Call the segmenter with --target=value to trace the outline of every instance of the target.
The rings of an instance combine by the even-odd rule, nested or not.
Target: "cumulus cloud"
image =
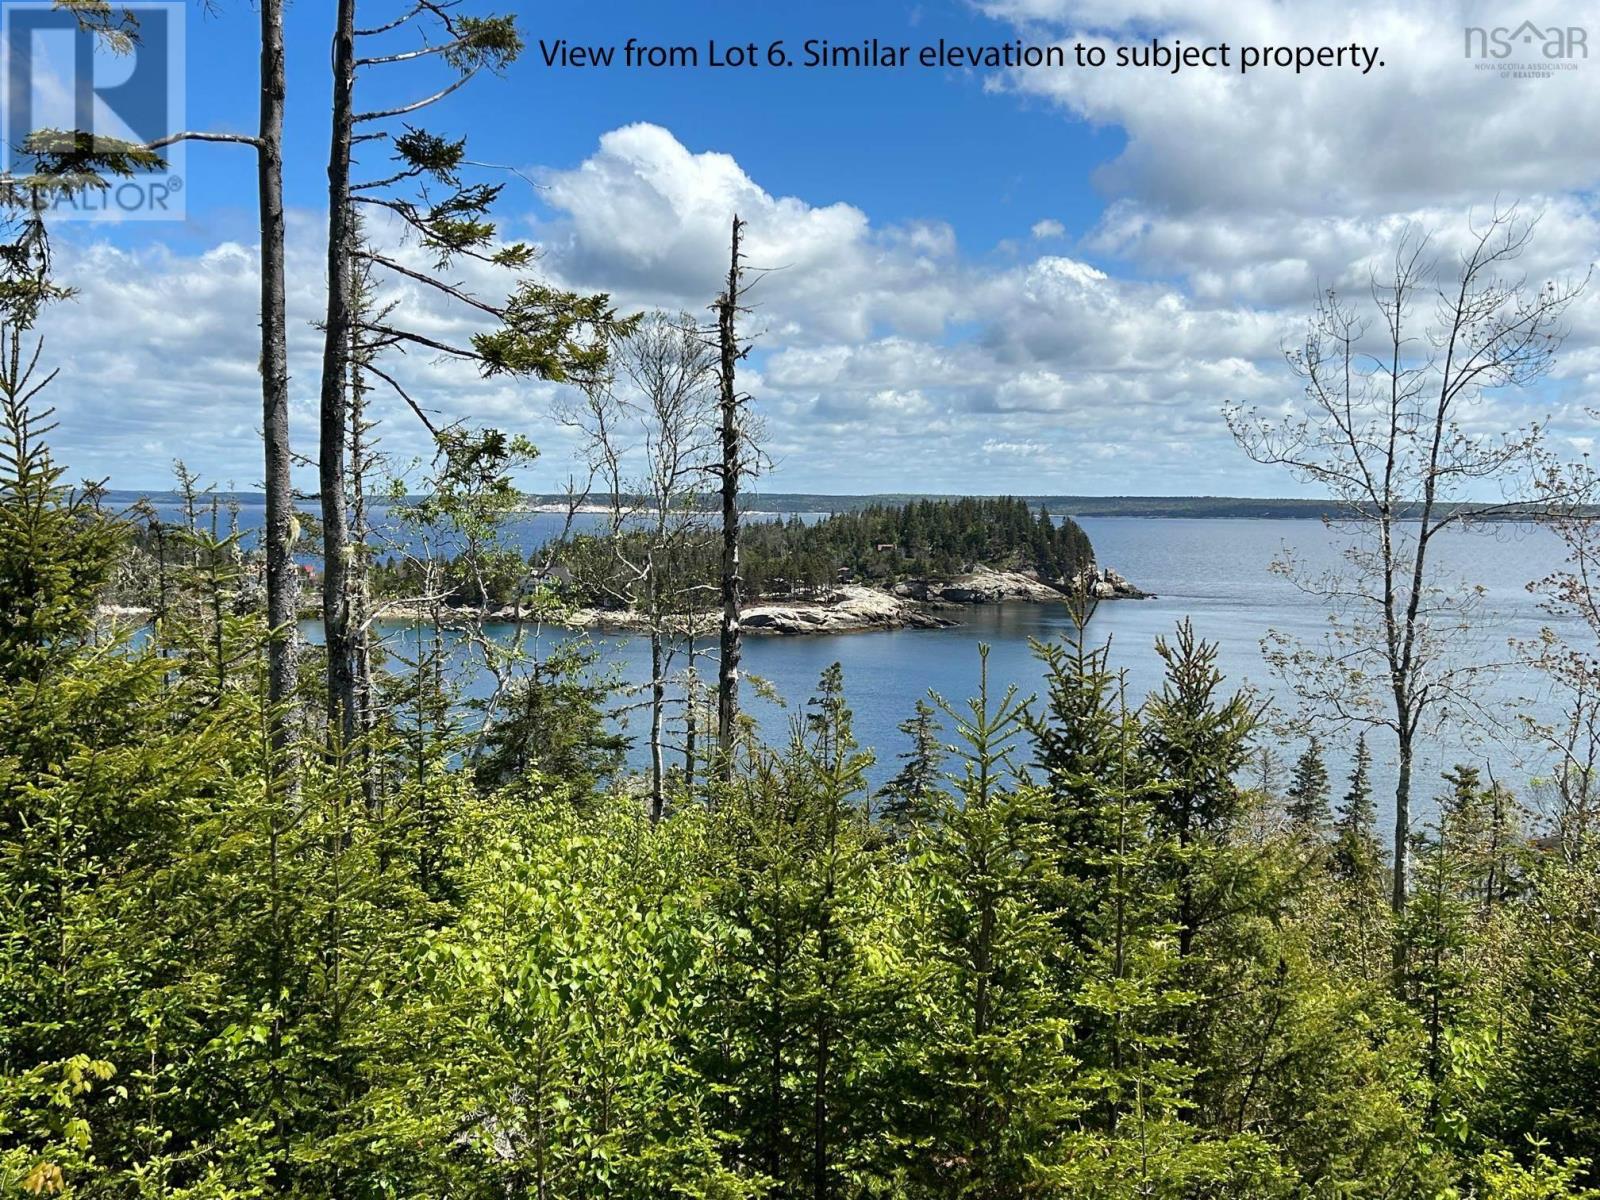
[[[1438,0],[1404,7],[1389,0],[1363,0],[1336,6],[1309,6],[1290,0],[1155,0],[1113,6],[1095,0],[991,0],[981,6],[993,15],[1069,43],[1136,45],[1158,38],[1193,45],[1280,46],[1360,44],[1378,48],[1383,65],[1365,76],[1344,67],[1295,74],[1279,71],[1185,70],[1154,85],[1146,71],[1114,68],[1016,71],[997,84],[1045,97],[1079,117],[1125,130],[1128,146],[1101,174],[1105,185],[1180,212],[1217,208],[1365,212],[1424,204],[1462,204],[1496,192],[1547,193],[1590,185],[1596,179],[1600,134],[1600,76],[1594,69],[1559,72],[1549,79],[1501,79],[1464,55],[1464,29],[1500,19],[1466,0]],[[1532,0],[1516,7],[1516,22],[1570,25],[1572,7],[1549,0]]]
[[[72,299],[49,310],[39,329],[45,344],[43,359],[60,371],[45,397],[57,408],[59,450],[76,477],[109,477],[112,487],[160,487],[169,479],[172,460],[181,458],[213,483],[255,490],[261,481],[258,246],[229,240],[192,255],[155,243],[132,249],[92,237],[93,227],[81,226],[57,240],[56,273],[76,289]],[[288,228],[286,273],[292,445],[314,460],[322,342],[317,326],[325,301],[321,219],[311,213],[293,213]],[[439,423],[460,419],[522,427],[532,414],[548,411],[552,385],[480,378],[473,366],[426,350],[391,356],[384,366]],[[403,278],[386,286],[379,303],[396,302],[407,327],[448,344],[460,344],[483,323],[459,306]],[[400,465],[431,452],[425,430],[399,397],[380,390],[372,396],[373,413],[384,418],[383,447]],[[375,221],[368,230],[392,254],[420,269],[427,263],[417,248],[400,243],[396,231]],[[488,296],[508,283],[465,268],[456,275]],[[541,420],[538,432],[552,445],[562,437],[559,428]],[[304,486],[314,486],[313,467],[301,472]]]
[[[719,146],[689,146],[663,126],[639,122],[608,131],[578,164],[541,169],[540,270],[562,286],[611,292],[626,309],[655,306],[701,313],[723,284],[731,213],[744,218],[756,344],[744,378],[767,425],[771,489],[1281,492],[1290,481],[1254,471],[1232,447],[1217,414],[1223,403],[1284,405],[1296,392],[1280,356],[1319,287],[1360,290],[1404,229],[1434,227],[1442,260],[1458,250],[1469,205],[1519,197],[1545,214],[1526,267],[1531,278],[1581,272],[1600,247],[1600,218],[1588,196],[1600,161],[1600,65],[1551,80],[1505,81],[1470,70],[1460,59],[1462,6],[1443,0],[1404,9],[1372,0],[1316,11],[1285,0],[1134,0],[988,0],[986,11],[1032,37],[1123,43],[1154,36],[1200,42],[1379,43],[1386,66],[1366,77],[1187,74],[1155,85],[1135,71],[1020,72],[991,78],[989,104],[1047,101],[1067,119],[1120,128],[1124,148],[1095,175],[1107,205],[1081,241],[1053,217],[1036,221],[1029,244],[999,255],[961,242],[936,205],[916,220],[878,221],[849,194],[776,195]],[[54,318],[53,342],[74,354],[57,388],[64,436],[86,472],[157,484],[163,460],[181,452],[214,475],[251,487],[258,475],[254,247],[228,242],[191,256],[155,246],[136,252],[91,242],[68,248],[61,265],[83,294]],[[547,450],[531,486],[553,487],[568,468],[566,435],[549,417],[557,388],[481,378],[461,363],[412,354],[394,367],[420,400],[444,414],[522,428]],[[296,445],[314,448],[321,253],[316,215],[298,213],[291,234],[291,357]],[[1572,311],[1573,340],[1542,403],[1574,440],[1588,436],[1580,393],[1600,379],[1600,299],[1590,296]],[[476,327],[472,316],[403,281],[389,290],[414,322],[445,341],[463,339]],[[426,449],[415,423],[397,405],[386,428],[386,448],[403,457]]]
[[[1343,276],[1402,220],[1426,220],[1515,198],[1551,210],[1546,235],[1571,221],[1592,226],[1593,211],[1573,200],[1600,179],[1600,60],[1545,78],[1502,78],[1465,55],[1465,27],[1498,23],[1509,16],[1468,0],[1402,5],[1386,0],[1311,7],[1293,0],[1147,0],[1115,5],[1099,0],[980,0],[979,8],[1033,39],[1107,47],[1169,44],[1251,46],[1376,46],[1382,65],[1364,76],[1346,67],[1306,71],[1185,70],[1155,79],[1144,69],[1024,69],[993,76],[991,90],[1045,99],[1073,119],[1122,130],[1127,144],[1094,178],[1111,202],[1094,240],[1151,268],[1186,272],[1200,293],[1277,303]],[[1513,24],[1570,25],[1574,10],[1551,0],[1516,5]]]
[[[717,293],[726,271],[731,213],[747,222],[744,247],[747,263],[762,277],[754,297],[761,305],[761,318],[784,338],[863,338],[881,321],[927,336],[937,336],[958,298],[951,291],[956,239],[948,226],[932,219],[904,226],[874,229],[865,212],[841,200],[816,205],[796,197],[775,197],[757,185],[727,153],[689,150],[669,131],[657,125],[635,124],[604,134],[596,152],[575,169],[546,172],[547,200],[561,215],[545,238],[562,273],[574,283],[698,311]]]

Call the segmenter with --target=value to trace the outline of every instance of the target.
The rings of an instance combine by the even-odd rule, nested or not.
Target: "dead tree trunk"
[[[353,120],[355,0],[339,0],[333,50],[332,126],[328,167],[329,201],[327,263],[327,302],[320,398],[319,476],[324,540],[323,614],[325,627],[328,741],[340,748],[353,742],[358,733],[354,636],[350,602],[350,544],[346,492],[348,412],[347,368],[351,323],[351,263],[355,245],[350,181]]]
[[[652,824],[658,824],[664,814],[665,778],[663,735],[663,718],[665,703],[665,653],[663,632],[656,618],[650,633],[651,673],[650,735],[651,771],[651,792],[650,817]]]
[[[360,369],[363,357],[359,328],[353,328],[349,380],[349,468],[352,544],[350,605],[356,723],[361,739],[359,754],[361,785],[369,816],[379,818],[381,804],[373,742],[376,722],[371,621],[370,538],[365,478],[372,459],[366,437],[373,424],[366,419],[367,386]],[[366,288],[360,285],[357,289],[364,299]]]
[[[723,543],[721,577],[722,613],[719,644],[720,652],[718,683],[718,769],[724,781],[731,777],[738,706],[739,667],[742,651],[740,620],[742,600],[739,500],[743,453],[739,398],[735,381],[736,366],[741,356],[736,329],[741,277],[740,237],[743,224],[735,214],[731,226],[731,251],[726,290],[717,303],[721,430],[721,494]]]
[[[264,544],[267,621],[271,634],[268,646],[268,700],[271,707],[271,742],[276,755],[276,772],[292,781],[295,773],[288,707],[293,703],[298,683],[298,580],[293,552],[293,497],[290,474],[289,407],[286,341],[285,218],[282,182],[284,105],[286,93],[283,0],[260,0],[261,53],[257,160],[261,247],[260,324],[266,507]]]

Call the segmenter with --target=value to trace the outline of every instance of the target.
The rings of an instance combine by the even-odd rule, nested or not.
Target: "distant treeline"
[[[1325,498],[1265,498],[1202,496],[1097,496],[1033,494],[1016,497],[1032,508],[1080,517],[1315,519],[1348,515]],[[888,493],[859,495],[775,492],[750,494],[745,504],[748,512],[778,514],[831,514],[859,512],[875,508],[896,508],[922,501],[947,503],[962,498],[946,494]],[[178,500],[177,493],[107,490],[108,506],[128,505],[145,498],[158,502]],[[532,493],[526,499],[533,506],[564,506],[571,498],[559,493]],[[261,493],[221,493],[223,501],[236,501],[246,506],[263,502]],[[1515,520],[1533,516],[1526,506],[1510,506],[1496,515],[1498,519]],[[593,496],[589,503],[609,504],[610,496]],[[1464,506],[1449,504],[1441,506],[1446,513]],[[380,498],[372,502],[379,508],[388,502]],[[707,512],[713,502],[706,498]]]
[[[1016,497],[1035,510],[1043,509],[1076,517],[1315,519],[1350,515],[1347,510],[1322,498],[1268,498],[1189,496],[1120,496],[1026,495]],[[901,506],[921,500],[951,500],[949,496],[906,494],[885,494],[854,496],[796,493],[768,493],[753,496],[749,502],[750,509],[782,513],[842,513],[887,506]],[[1496,519],[1513,520],[1533,517],[1530,507],[1513,505],[1495,514]],[[1480,506],[1448,504],[1439,507],[1445,512]],[[1403,513],[1416,506],[1402,506]]]

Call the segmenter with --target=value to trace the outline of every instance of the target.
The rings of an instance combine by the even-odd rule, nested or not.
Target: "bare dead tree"
[[[731,779],[736,725],[739,711],[739,668],[742,655],[741,616],[743,585],[740,562],[740,523],[739,502],[741,483],[753,465],[744,424],[747,397],[738,391],[735,370],[749,349],[738,340],[737,319],[743,309],[743,259],[740,246],[744,224],[735,213],[731,223],[729,270],[725,289],[716,302],[721,459],[719,465],[723,551],[721,573],[722,614],[719,637],[718,692],[718,769],[723,780]]]
[[[352,202],[351,161],[354,118],[356,0],[337,0],[332,53],[333,82],[331,139],[327,171],[328,189],[327,291],[320,400],[319,481],[324,544],[323,615],[325,637],[328,738],[340,747],[354,744],[359,733],[353,614],[350,608],[350,540],[346,475],[349,422],[347,357],[351,340],[352,290],[351,266],[357,240]]]
[[[284,710],[293,704],[298,685],[298,644],[299,578],[293,555],[294,520],[289,429],[289,391],[286,338],[285,219],[283,192],[283,128],[286,87],[283,0],[260,0],[258,6],[261,33],[260,96],[257,142],[258,191],[261,237],[260,305],[262,397],[266,503],[264,545],[268,629],[272,631],[268,649],[268,700],[273,709],[271,736],[292,788],[295,768]]]
[[[701,331],[687,314],[651,313],[612,351],[621,386],[607,380],[585,389],[585,404],[567,419],[584,433],[590,473],[606,490],[609,522],[604,560],[586,583],[612,602],[644,614],[650,652],[649,698],[650,808],[652,821],[659,821],[665,806],[665,717],[676,633],[687,638],[691,646],[698,630],[697,611],[703,585],[693,572],[693,551],[709,528],[704,498],[718,443],[715,361]]]
[[[1304,410],[1276,421],[1239,408],[1226,412],[1234,438],[1255,461],[1277,465],[1326,490],[1339,509],[1327,523],[1345,537],[1342,567],[1326,572],[1310,571],[1290,553],[1275,569],[1328,606],[1331,626],[1325,640],[1313,645],[1273,634],[1266,645],[1268,658],[1310,708],[1336,720],[1390,731],[1397,749],[1391,905],[1400,914],[1407,899],[1413,765],[1418,741],[1447,713],[1469,707],[1490,663],[1469,661],[1460,644],[1480,626],[1480,588],[1445,578],[1433,549],[1443,532],[1526,511],[1541,425],[1497,433],[1481,432],[1470,415],[1486,392],[1527,387],[1548,373],[1564,335],[1563,314],[1584,283],[1548,283],[1532,288],[1514,270],[1537,225],[1513,208],[1495,211],[1485,224],[1469,224],[1470,240],[1454,271],[1441,271],[1428,236],[1411,230],[1398,241],[1389,271],[1371,279],[1367,316],[1330,290],[1313,311],[1303,343],[1286,352],[1291,367],[1304,384]]]
[[[619,364],[634,393],[641,425],[643,464],[637,492],[642,501],[643,539],[638,565],[650,642],[650,679],[651,819],[658,822],[664,810],[664,722],[671,649],[668,621],[674,610],[685,610],[685,635],[692,644],[697,632],[698,582],[686,570],[690,544],[706,529],[705,508],[701,500],[716,440],[713,357],[690,316],[657,313],[618,348]]]
[[[338,0],[332,48],[332,117],[328,159],[328,284],[320,397],[321,431],[319,478],[323,507],[324,605],[329,740],[340,745],[356,737],[354,622],[349,608],[350,549],[347,499],[348,359],[353,312],[348,265],[358,256],[391,281],[402,283],[434,303],[445,304],[474,323],[475,333],[450,341],[396,318],[361,322],[375,352],[422,350],[446,360],[471,362],[483,376],[510,374],[557,381],[580,380],[603,368],[610,339],[627,328],[604,295],[584,296],[551,288],[523,274],[539,257],[533,245],[502,240],[492,214],[502,187],[469,180],[465,139],[442,136],[409,123],[484,72],[497,73],[516,58],[523,46],[512,16],[467,16],[456,1],[421,0],[373,28],[357,27],[357,0]],[[398,64],[431,64],[444,73],[440,87],[407,103],[362,111],[355,102],[359,81]],[[428,256],[421,262],[357,236],[356,205],[381,214]],[[441,449],[483,461],[474,444],[444,436],[396,376],[369,361],[364,372],[393,389],[420,418]],[[505,298],[490,300],[444,273],[462,261],[492,273],[509,273],[513,281]],[[390,166],[370,177],[355,179],[357,150],[388,149]]]
[[[379,774],[381,763],[375,744],[379,723],[379,694],[375,677],[375,622],[371,578],[374,532],[370,511],[369,479],[382,460],[376,449],[377,420],[368,414],[373,385],[368,371],[377,356],[366,329],[373,319],[380,319],[395,306],[393,301],[376,311],[371,264],[359,258],[349,263],[352,319],[347,361],[349,522],[351,551],[347,573],[348,603],[352,629],[355,725],[360,738],[359,760],[362,790],[369,815],[382,817],[383,789]]]
[[[260,347],[266,510],[263,542],[268,630],[267,681],[272,784],[292,796],[297,790],[298,772],[292,714],[298,687],[298,637],[299,581],[293,554],[298,533],[291,482],[285,286],[285,220],[282,182],[284,113],[286,94],[284,0],[257,0],[260,42],[256,132],[175,130],[145,145],[87,136],[81,131],[40,131],[25,149],[37,158],[38,168],[28,190],[38,197],[38,180],[48,181],[47,191],[58,193],[104,188],[106,178],[164,166],[159,150],[189,142],[250,146],[256,153],[260,239]],[[138,43],[138,14],[127,6],[103,0],[63,0],[58,6],[73,12],[80,27],[91,32],[114,53],[127,53]],[[0,176],[0,200],[15,201],[17,182]]]

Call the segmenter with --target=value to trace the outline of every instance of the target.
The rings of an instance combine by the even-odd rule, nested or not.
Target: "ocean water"
[[[1288,551],[1309,571],[1339,568],[1341,536],[1314,519],[1080,518],[1101,564],[1114,567],[1155,599],[1105,601],[1092,618],[1090,641],[1110,644],[1112,665],[1125,672],[1129,699],[1136,704],[1162,683],[1154,642],[1188,619],[1199,636],[1218,645],[1220,665],[1232,686],[1252,688],[1275,728],[1269,739],[1277,753],[1291,761],[1301,745],[1286,727],[1300,709],[1294,690],[1272,673],[1262,655],[1262,641],[1272,631],[1311,642],[1321,638],[1329,620],[1323,602],[1270,569]],[[930,691],[957,705],[977,690],[980,642],[989,646],[990,691],[996,696],[1012,685],[1025,697],[1042,692],[1042,669],[1033,644],[1062,637],[1071,627],[1064,606],[1013,604],[960,609],[958,627],[794,638],[747,637],[743,702],[769,738],[781,738],[830,663],[841,663],[858,739],[878,756],[869,776],[876,784],[891,775],[906,744],[896,727]],[[1444,730],[1423,741],[1416,770],[1416,792],[1424,815],[1441,772],[1458,762],[1472,762],[1528,795],[1550,761],[1526,725],[1559,720],[1558,706],[1540,673],[1518,662],[1510,647],[1555,624],[1527,585],[1560,567],[1564,552],[1555,536],[1532,525],[1506,523],[1478,531],[1449,531],[1436,544],[1442,579],[1482,590],[1475,634],[1451,643],[1459,662],[1487,666],[1477,705],[1447,714]],[[625,688],[647,679],[646,647],[625,635],[549,630],[528,635],[530,650],[540,654],[575,636],[586,637]],[[562,531],[562,517],[535,512],[517,520],[509,536],[521,549],[532,550]],[[1380,809],[1393,779],[1393,737],[1379,730],[1370,737]],[[1357,734],[1322,724],[1338,796]],[[242,497],[239,526],[252,532],[261,522],[260,497]],[[616,720],[642,741],[643,716],[624,699]],[[579,515],[577,528],[595,527],[600,518]],[[178,512],[169,498],[157,504],[171,518]],[[708,657],[700,662],[702,679],[715,674]],[[391,624],[385,635],[403,638],[405,629]],[[510,638],[511,627],[491,631]]]
[[[1129,699],[1136,704],[1162,684],[1155,641],[1189,619],[1199,637],[1218,645],[1219,663],[1231,686],[1250,687],[1267,709],[1275,751],[1288,760],[1301,748],[1288,727],[1300,708],[1292,689],[1268,668],[1261,645],[1270,630],[1313,642],[1327,629],[1327,613],[1321,602],[1270,569],[1288,548],[1310,569],[1339,565],[1339,536],[1313,520],[1084,518],[1100,563],[1114,567],[1156,598],[1103,602],[1090,623],[1091,642],[1111,644],[1111,662],[1125,674]],[[1012,604],[961,609],[958,627],[789,638],[747,637],[743,671],[768,687],[745,683],[743,701],[768,737],[781,738],[830,663],[841,663],[858,739],[878,756],[869,778],[878,783],[892,774],[906,740],[896,727],[930,691],[958,705],[978,688],[979,644],[988,644],[991,695],[1014,685],[1022,696],[1042,694],[1042,668],[1033,645],[1067,635],[1072,623],[1063,605]],[[1423,744],[1415,773],[1424,815],[1441,773],[1457,762],[1472,762],[1521,791],[1548,769],[1548,757],[1525,731],[1523,719],[1548,722],[1560,716],[1544,679],[1530,667],[1515,664],[1510,643],[1532,638],[1552,621],[1527,585],[1558,567],[1563,557],[1559,542],[1544,529],[1507,524],[1482,532],[1451,532],[1436,543],[1445,575],[1483,589],[1478,633],[1472,640],[1458,639],[1452,649],[1474,664],[1504,664],[1484,677],[1480,705],[1450,714],[1446,730]],[[587,636],[626,684],[646,680],[645,646],[636,638],[595,633]],[[1357,733],[1324,727],[1336,797],[1342,789]],[[1393,784],[1392,738],[1380,731],[1370,737],[1381,818],[1388,820],[1382,789]],[[538,653],[574,635],[551,630],[532,642]],[[715,670],[709,658],[701,663],[702,679]]]

